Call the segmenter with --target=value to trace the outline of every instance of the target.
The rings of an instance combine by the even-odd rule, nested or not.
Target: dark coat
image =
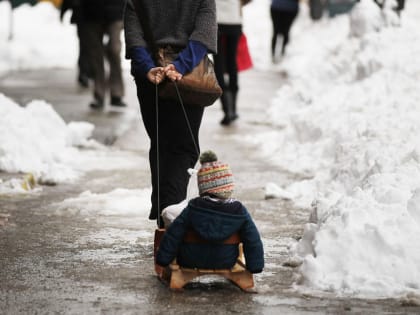
[[[82,0],[63,0],[61,5],[60,12],[60,19],[62,20],[64,15],[67,10],[71,10],[73,11],[70,22],[73,24],[76,24],[82,22],[84,18],[83,17],[83,12],[81,4]]]
[[[261,272],[264,266],[264,256],[263,247],[258,230],[246,208],[238,201],[223,203],[199,197],[190,201],[188,205],[169,227],[165,233],[156,256],[156,262],[162,266],[168,266],[176,256],[179,265],[184,267],[193,268],[216,269],[228,269],[233,267],[238,256],[238,245],[223,244],[222,242],[236,232],[239,233],[243,246],[247,269],[253,273]],[[192,230],[209,243],[183,243],[184,235],[188,230]]]
[[[272,0],[271,3],[271,8],[274,9],[289,12],[294,12],[298,11],[299,7],[299,3],[298,0]]]
[[[84,16],[86,19],[86,21],[93,22],[98,22],[108,24],[112,23],[116,21],[123,21],[123,12],[125,1],[121,0],[82,0],[82,4]]]

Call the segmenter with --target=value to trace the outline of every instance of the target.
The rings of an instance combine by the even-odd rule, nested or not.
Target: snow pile
[[[67,124],[54,110],[51,105],[44,101],[34,100],[24,107],[20,106],[0,93],[0,171],[11,172],[20,172],[31,173],[42,183],[52,184],[74,180],[78,178],[86,172],[96,170],[108,170],[137,169],[147,165],[147,160],[133,153],[117,151],[105,147],[90,138],[94,129],[93,125],[87,122],[71,122]]]
[[[78,45],[75,25],[70,25],[67,20],[62,23],[59,18],[59,11],[49,2],[41,2],[34,6],[22,5],[13,10],[13,39],[8,41],[10,26],[10,6],[8,1],[0,1],[0,43],[0,73],[10,70],[23,69],[33,69],[49,67],[66,67],[71,68],[75,67],[78,54]]]
[[[75,179],[80,174],[64,163],[78,154],[78,149],[73,145],[89,145],[95,142],[88,140],[94,127],[88,123],[74,123],[67,125],[51,106],[44,101],[34,100],[25,107],[22,107],[0,93],[0,170],[8,172],[30,172],[44,181],[51,182],[60,182]]]
[[[383,13],[369,0],[363,0],[354,10],[351,17],[345,16],[319,23],[307,30],[305,22],[297,26],[299,33],[293,40],[282,68],[288,72],[291,81],[280,90],[267,115],[272,124],[283,128],[261,137],[263,151],[271,160],[287,170],[312,179],[294,183],[287,188],[298,206],[313,207],[312,222],[307,225],[303,239],[296,250],[304,257],[301,269],[304,284],[320,289],[364,296],[389,296],[411,292],[420,293],[420,251],[418,245],[420,241],[420,148],[418,115],[420,102],[417,83],[420,78],[420,60],[416,57],[420,49],[419,24],[420,4],[414,1],[408,3],[400,26],[395,26],[397,19],[389,9]]]
[[[57,214],[79,214],[83,216],[95,216],[99,215],[104,216],[128,216],[145,218],[149,213],[151,205],[150,199],[151,189],[137,189],[133,190],[125,189],[116,189],[108,193],[101,194],[93,193],[89,191],[84,192],[77,197],[66,199],[62,202],[56,205],[57,210]]]
[[[351,25],[350,33],[351,35],[360,37],[368,33],[381,30],[382,27],[392,25],[398,25],[399,21],[398,17],[391,8],[398,6],[395,1],[391,0],[385,2],[384,10],[378,10],[377,5],[372,1],[363,1],[355,7],[350,17],[350,27]]]
[[[272,199],[277,198],[287,200],[292,200],[294,197],[291,193],[283,189],[274,183],[267,183],[265,189],[265,199]]]
[[[78,50],[79,44],[75,25],[70,23],[71,12],[66,13],[62,22],[60,21],[59,10],[53,6],[52,2],[40,2],[33,6],[25,4],[18,7],[13,10],[12,16],[9,1],[0,1],[0,75],[12,70],[22,70],[48,68],[74,68],[77,66]],[[121,52],[121,57],[123,68],[129,68],[130,64],[124,57],[125,49],[123,45]],[[12,29],[13,37],[9,41],[9,34]],[[123,34],[121,34],[122,43],[124,46]],[[12,28],[9,26],[12,18]]]

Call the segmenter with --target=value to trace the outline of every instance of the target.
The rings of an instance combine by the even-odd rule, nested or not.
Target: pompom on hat
[[[207,194],[223,199],[227,199],[231,197],[234,189],[234,181],[232,172],[228,164],[220,162],[217,157],[215,153],[211,151],[206,151],[201,154],[200,159],[201,167],[197,174],[197,178],[199,193],[200,195]]]

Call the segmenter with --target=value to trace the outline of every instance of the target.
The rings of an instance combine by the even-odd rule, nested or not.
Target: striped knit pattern
[[[219,198],[224,199],[230,198],[234,189],[233,175],[228,164],[221,163],[221,162],[216,161],[214,162],[208,162],[204,163],[198,172],[197,177],[198,182],[199,194],[209,193]]]

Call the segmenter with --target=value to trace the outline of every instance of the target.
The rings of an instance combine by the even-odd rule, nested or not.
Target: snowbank
[[[40,182],[51,184],[75,180],[88,171],[97,170],[109,170],[137,168],[148,163],[139,156],[129,152],[116,151],[105,147],[90,138],[94,128],[92,124],[85,122],[71,122],[67,124],[54,110],[52,106],[44,101],[34,100],[23,108],[2,94],[0,94],[0,171],[32,173]]]
[[[0,1],[0,8],[0,53],[0,74],[10,70],[30,69],[59,67],[72,68],[76,65],[78,53],[78,44],[77,40],[76,29],[74,25],[70,25],[68,20],[61,24],[59,18],[59,11],[49,2],[42,2],[34,6],[22,5],[13,10],[13,39],[9,41],[8,39],[10,27],[10,6],[8,1]]]
[[[75,170],[64,164],[69,157],[77,155],[78,150],[72,144],[89,143],[88,138],[93,130],[93,125],[85,123],[69,127],[50,105],[43,101],[32,101],[26,107],[22,107],[0,93],[0,170],[8,172],[29,172],[48,181],[58,182],[76,179],[78,175]]]
[[[420,4],[415,1],[409,1],[400,25],[392,11],[380,12],[371,0],[363,0],[349,17],[343,16],[313,24],[301,17],[296,26],[297,30],[289,48],[287,57],[279,69],[288,72],[291,81],[280,89],[268,112],[267,118],[273,125],[281,128],[267,135],[261,135],[260,143],[265,156],[288,171],[313,177],[312,179],[294,183],[286,188],[298,206],[313,207],[313,222],[307,225],[303,239],[296,249],[303,261],[301,269],[304,284],[313,288],[360,296],[377,297],[409,293],[420,293],[420,198],[420,148],[418,115],[420,103],[418,84],[420,77],[420,61],[417,57],[420,50],[419,24]]]
[[[8,1],[0,1],[0,75],[13,70],[30,70],[44,68],[76,68],[78,55],[78,39],[75,25],[70,23],[71,12],[67,12],[61,23],[59,16],[59,10],[53,6],[51,2],[40,2],[33,6],[25,4],[18,7],[13,10],[13,15],[11,15],[10,5]],[[121,53],[124,68],[129,68],[129,63],[124,57],[124,46]],[[11,17],[12,19],[12,27],[13,39],[9,40]]]

